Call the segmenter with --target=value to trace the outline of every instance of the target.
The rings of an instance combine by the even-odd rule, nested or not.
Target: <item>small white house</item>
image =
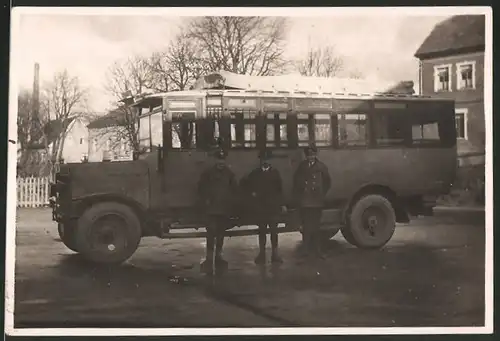
[[[103,116],[98,118],[87,125],[88,133],[88,162],[100,162],[106,159],[110,161],[124,161],[133,159],[133,149],[130,144],[123,117],[124,113],[119,110],[114,110]]]
[[[88,135],[89,137],[87,126],[89,122],[88,118],[84,116],[79,116],[70,118],[61,123],[57,121],[53,121],[49,122],[48,140],[49,142],[48,149],[49,155],[53,155],[53,148],[58,148],[58,154],[60,159],[64,160],[65,163],[81,162],[81,161],[88,153]],[[64,128],[66,132],[63,140],[57,142],[57,140],[61,135]]]

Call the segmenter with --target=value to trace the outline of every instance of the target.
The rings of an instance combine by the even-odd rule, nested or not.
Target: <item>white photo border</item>
[[[493,100],[492,55],[493,42],[492,37],[492,8],[485,6],[433,7],[309,7],[291,8],[283,7],[241,7],[237,8],[225,7],[140,8],[114,7],[16,7],[11,11],[10,82],[8,139],[17,140],[17,92],[18,84],[16,74],[17,67],[16,44],[23,43],[18,40],[20,28],[20,16],[27,14],[98,15],[190,16],[231,15],[248,16],[252,15],[269,16],[310,17],[368,15],[406,15],[417,16],[421,15],[446,16],[465,14],[476,14],[485,15],[485,62],[484,99],[486,144],[485,171],[485,215],[485,325],[481,327],[435,327],[353,328],[194,328],[154,328],[132,329],[76,328],[32,328],[14,329],[14,304],[15,249],[16,243],[16,200],[7,200],[5,298],[5,333],[14,336],[61,336],[65,335],[84,336],[148,336],[163,335],[167,336],[196,335],[346,335],[443,334],[489,334],[493,332],[493,176],[492,102]],[[16,145],[8,143],[8,167],[7,196],[12,199],[16,198],[16,162],[17,154]]]

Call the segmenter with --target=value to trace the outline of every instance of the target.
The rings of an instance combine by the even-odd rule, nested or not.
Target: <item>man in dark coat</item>
[[[331,186],[331,179],[326,165],[317,159],[317,148],[312,144],[305,149],[306,159],[300,163],[294,175],[293,190],[294,201],[299,208],[302,224],[303,238],[306,254],[311,251],[321,258],[323,258],[320,247],[321,243],[319,231],[320,227],[322,211],[324,206],[325,197]]]
[[[266,255],[267,227],[269,226],[271,237],[272,255],[270,260],[274,263],[281,263],[282,260],[278,254],[278,236],[277,229],[279,214],[285,210],[281,175],[278,170],[272,167],[269,161],[271,156],[270,151],[264,150],[259,153],[260,162],[260,166],[253,170],[246,178],[242,186],[250,198],[248,204],[248,208],[250,214],[257,219],[259,227],[259,253],[255,260],[255,264],[264,264],[266,260]]]
[[[225,231],[232,228],[230,218],[234,208],[238,188],[234,173],[228,168],[225,161],[227,154],[223,149],[219,149],[215,152],[216,164],[212,167],[203,172],[199,181],[198,190],[207,220],[207,234],[206,259],[202,264],[202,270],[211,274],[214,257],[214,243],[215,245],[215,266],[224,268],[227,267],[227,262],[221,257]]]

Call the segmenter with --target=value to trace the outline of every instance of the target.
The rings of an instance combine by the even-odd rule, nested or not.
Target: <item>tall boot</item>
[[[215,261],[216,268],[224,270],[228,268],[228,262],[223,259],[222,256],[222,251],[224,240],[224,236],[217,236],[216,239]]]
[[[257,265],[260,265],[265,264],[266,260],[266,246],[267,236],[265,232],[265,230],[267,226],[259,226],[259,237],[258,235],[259,241],[259,253],[257,256],[254,261]]]
[[[214,237],[210,236],[207,236],[206,245],[206,256],[205,260],[201,263],[201,271],[205,273],[209,274],[213,272],[214,242]]]
[[[275,232],[276,227],[273,227],[272,231],[271,232],[271,236],[272,254],[271,261],[274,263],[282,263],[283,261],[279,255],[278,252],[278,235],[276,231]]]

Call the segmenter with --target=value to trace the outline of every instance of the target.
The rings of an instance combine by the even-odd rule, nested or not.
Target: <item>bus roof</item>
[[[212,90],[202,89],[200,90],[177,91],[159,94],[155,94],[154,97],[159,98],[167,98],[171,97],[175,98],[184,97],[200,97],[211,96],[234,97],[270,97],[277,98],[281,97],[286,98],[322,98],[345,99],[372,100],[372,99],[399,100],[448,101],[454,101],[449,99],[439,97],[390,93],[331,93],[323,92],[285,91],[270,91],[248,90]]]
[[[418,95],[394,92],[392,91],[396,86],[387,88],[387,84],[378,84],[356,80],[350,80],[350,84],[361,84],[364,86],[353,86],[348,88],[353,90],[360,89],[372,90],[374,91],[360,92],[353,91],[339,92],[296,90],[280,90],[270,89],[270,86],[259,86],[265,90],[251,89],[227,89],[203,88],[181,91],[174,91],[147,95],[137,100],[132,106],[144,108],[152,108],[162,105],[163,98],[200,97],[212,96],[233,97],[257,97],[290,98],[321,98],[346,99],[369,100],[397,100],[401,101],[408,100],[433,101],[454,101],[449,99],[436,97]],[[300,88],[305,89],[311,88],[311,86],[303,86]],[[310,77],[313,79],[309,85],[314,84],[315,77]],[[273,78],[279,78],[283,76],[270,77]],[[302,77],[302,78],[309,79],[309,77]],[[347,89],[344,86],[340,89]],[[322,82],[326,81],[322,78]]]

